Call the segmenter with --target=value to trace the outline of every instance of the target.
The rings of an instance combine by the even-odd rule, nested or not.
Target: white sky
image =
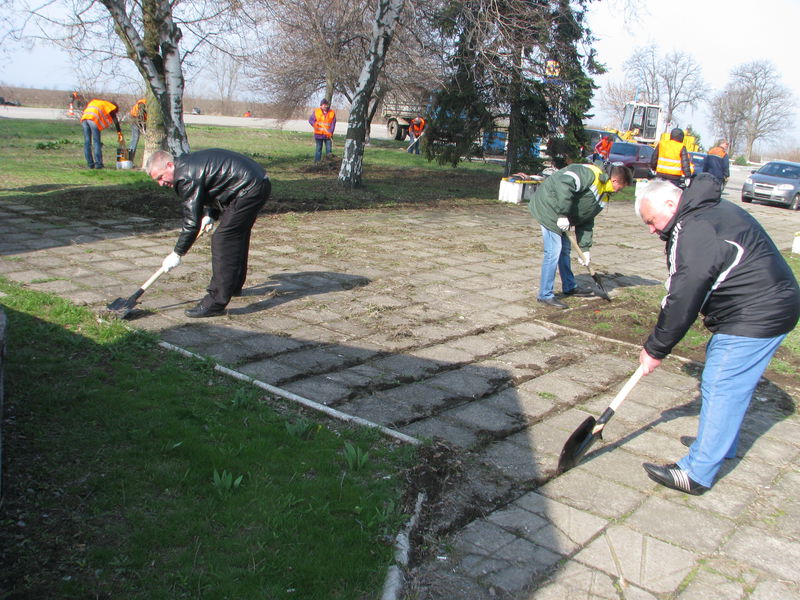
[[[722,90],[728,80],[731,69],[747,62],[763,59],[771,60],[780,74],[782,83],[793,91],[798,99],[797,117],[791,127],[784,146],[800,147],[800,72],[798,55],[793,43],[798,35],[800,20],[800,0],[638,0],[638,21],[625,17],[624,0],[598,0],[591,6],[589,25],[597,39],[596,46],[599,60],[607,65],[608,73],[596,80],[601,89],[606,80],[622,81],[624,77],[622,66],[635,47],[655,43],[663,55],[673,49],[681,49],[691,54],[702,68],[704,77],[714,91]],[[76,77],[69,58],[51,46],[16,52],[0,61],[0,84],[28,87],[69,90],[76,85]],[[693,113],[686,111],[678,115],[680,125],[692,124],[699,131],[706,145],[716,134],[708,124],[705,107]],[[598,124],[615,125],[599,114],[594,120]]]
[[[765,59],[774,64],[783,84],[800,100],[800,72],[797,53],[793,47],[800,21],[800,0],[639,0],[639,21],[625,18],[622,0],[595,2],[590,11],[589,26],[598,40],[595,45],[599,61],[606,65],[608,73],[595,81],[602,87],[606,80],[620,82],[624,79],[623,64],[634,48],[654,43],[658,46],[660,56],[676,48],[689,53],[702,68],[703,76],[714,92],[726,87],[731,69],[745,63]],[[692,113],[685,110],[677,115],[680,126],[690,125],[698,129],[706,146],[717,134],[708,123],[706,111],[704,107]],[[795,122],[791,125],[786,146],[800,147],[800,104],[799,100]],[[605,119],[599,114],[594,120],[599,124],[604,124]]]

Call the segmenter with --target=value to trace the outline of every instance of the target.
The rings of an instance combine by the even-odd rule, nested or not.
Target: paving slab
[[[745,600],[799,598],[798,587],[800,420],[795,409],[798,391],[761,382],[743,426],[738,458],[725,462],[718,483],[704,496],[689,496],[656,485],[642,470],[641,461],[670,462],[686,453],[678,437],[696,434],[699,407],[697,371],[672,358],[637,385],[579,466],[559,476],[555,469],[564,440],[587,415],[599,415],[636,366],[638,349],[548,323],[555,312],[534,302],[543,245],[526,206],[488,204],[484,206],[324,212],[258,220],[253,232],[249,279],[243,296],[233,300],[227,315],[197,322],[182,313],[202,296],[210,275],[209,240],[199,240],[179,269],[161,278],[147,293],[130,324],[175,345],[235,366],[239,371],[309,399],[422,439],[437,439],[450,447],[463,475],[446,491],[451,513],[442,508],[428,547],[406,572],[405,600],[567,599],[741,598]],[[0,206],[0,274],[26,285],[50,291],[95,309],[132,292],[156,269],[178,232],[156,228],[154,223],[125,220],[68,222],[49,212],[2,200]],[[595,226],[595,247],[610,287],[662,284],[665,275],[662,242],[646,233],[628,205],[612,204]],[[765,206],[748,206],[782,248],[788,248],[800,226],[795,214]],[[570,305],[598,303],[598,299],[568,299]]]

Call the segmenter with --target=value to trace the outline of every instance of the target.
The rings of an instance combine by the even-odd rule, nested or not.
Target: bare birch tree
[[[611,82],[606,83],[597,101],[597,106],[605,113],[613,118],[614,127],[619,128],[622,123],[625,107],[628,102],[633,101],[636,95],[636,88],[626,81],[618,82]]]
[[[378,4],[368,52],[359,77],[359,82],[353,99],[348,122],[348,130],[344,150],[344,154],[338,178],[339,185],[350,188],[360,187],[362,181],[364,144],[368,126],[368,116],[371,99],[404,5],[404,0],[379,0]]]

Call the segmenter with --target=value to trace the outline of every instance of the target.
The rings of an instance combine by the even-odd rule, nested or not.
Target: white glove
[[[216,221],[209,216],[204,216],[201,221],[200,228],[201,232],[210,233],[215,225]]]
[[[168,272],[173,269],[180,265],[181,261],[181,257],[173,251],[163,259],[162,268],[164,272]]]
[[[585,251],[581,253],[583,256],[578,255],[577,259],[580,264],[586,267],[588,267],[590,263],[590,251]]]
[[[556,223],[559,228],[560,229],[565,232],[569,229],[570,225],[569,219],[565,217],[559,217],[556,222]]]

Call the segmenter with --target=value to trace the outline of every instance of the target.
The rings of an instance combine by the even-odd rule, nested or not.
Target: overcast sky
[[[714,92],[722,90],[727,83],[732,69],[745,63],[766,59],[774,64],[783,84],[794,92],[796,98],[800,99],[800,58],[793,47],[800,22],[800,0],[697,0],[641,1],[639,21],[625,18],[622,0],[595,2],[590,12],[589,25],[598,41],[595,45],[599,60],[607,66],[609,72],[596,81],[601,87],[608,80],[620,82],[624,79],[623,64],[637,46],[656,44],[661,55],[677,48],[691,54],[702,68],[703,76]],[[707,110],[703,108],[693,113],[685,110],[677,116],[680,126],[690,124],[698,129],[706,145],[717,135],[708,122]],[[789,131],[791,148],[800,145],[797,125],[800,121],[800,101],[795,122]],[[598,124],[606,124],[602,118],[597,117]]]
[[[609,72],[596,81],[601,87],[608,80],[621,82],[624,77],[622,66],[634,48],[652,43],[657,44],[661,55],[677,48],[689,52],[702,67],[704,77],[714,91],[721,90],[727,84],[731,68],[763,58],[774,62],[783,84],[800,100],[800,58],[793,48],[800,22],[800,0],[639,0],[638,20],[631,19],[624,11],[625,0],[600,0],[593,4],[590,12],[589,25],[597,38],[598,59],[607,66]],[[18,86],[68,90],[77,83],[69,59],[51,47],[19,52],[0,62],[0,84]],[[717,133],[710,127],[705,107],[692,113],[685,110],[679,116],[679,125],[693,124],[707,144]],[[787,145],[794,147],[800,146],[800,107]],[[596,124],[616,125],[599,116]]]

